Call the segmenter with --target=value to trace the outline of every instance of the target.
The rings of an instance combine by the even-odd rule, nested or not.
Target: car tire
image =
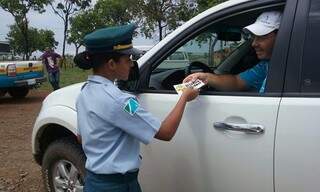
[[[23,98],[28,94],[29,90],[29,88],[27,87],[18,87],[14,88],[9,89],[9,91],[8,92],[11,97],[19,99]]]
[[[8,92],[5,90],[0,90],[0,98],[4,96],[6,96],[4,95]]]
[[[86,158],[82,149],[81,146],[70,138],[65,138],[56,141],[50,144],[44,155],[43,159],[42,168],[42,174],[44,183],[46,190],[51,192],[64,191],[82,191],[84,186],[85,166],[84,167]]]

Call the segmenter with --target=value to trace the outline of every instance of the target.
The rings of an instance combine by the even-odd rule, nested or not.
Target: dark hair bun
[[[87,51],[84,51],[84,52],[77,54],[74,58],[74,62],[76,65],[77,66],[82,69],[87,70],[91,69],[93,66],[92,60],[91,57]]]

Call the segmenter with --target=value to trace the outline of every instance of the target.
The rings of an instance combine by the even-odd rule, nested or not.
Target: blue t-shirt
[[[246,84],[248,88],[252,88],[260,93],[264,93],[265,89],[266,82],[268,70],[269,61],[265,60],[261,60],[257,65],[252,68],[245,71],[239,74],[239,76]]]

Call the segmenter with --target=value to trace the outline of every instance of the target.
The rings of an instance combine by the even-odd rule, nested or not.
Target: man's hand
[[[184,83],[192,81],[195,81],[197,79],[201,80],[204,84],[207,84],[208,82],[208,74],[206,73],[195,73],[191,74],[184,79],[183,82]]]

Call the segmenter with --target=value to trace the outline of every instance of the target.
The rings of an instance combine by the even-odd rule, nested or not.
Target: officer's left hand
[[[188,102],[193,100],[199,95],[199,91],[198,89],[186,88],[188,89],[184,89],[182,94],[181,97],[182,97]]]

